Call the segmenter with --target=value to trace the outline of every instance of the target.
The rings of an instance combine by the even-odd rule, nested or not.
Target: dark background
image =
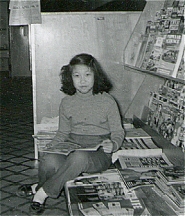
[[[144,0],[114,0],[116,1],[104,0],[41,0],[41,11],[44,12],[65,12],[92,11],[141,11],[143,10],[146,3],[146,1]]]

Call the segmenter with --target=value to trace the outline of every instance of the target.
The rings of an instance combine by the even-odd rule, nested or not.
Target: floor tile
[[[13,195],[4,199],[1,201],[2,203],[3,204],[10,207],[15,207],[20,205],[21,204],[29,203],[29,200],[17,197],[16,195],[17,194]]]
[[[29,207],[32,197],[21,198],[16,195],[17,188],[21,185],[34,183],[38,181],[38,161],[34,159],[34,144],[32,134],[33,136],[33,112],[32,89],[31,78],[14,78],[10,79],[2,80],[0,87],[1,95],[0,105],[1,105],[0,113],[1,112],[0,118],[1,126],[0,134],[1,144],[0,161],[1,165],[0,186],[0,215],[5,216],[24,216],[29,215]],[[48,198],[46,202],[46,210],[43,215],[44,216],[58,215],[63,216],[68,216],[64,194],[63,194],[57,199]]]
[[[5,180],[13,183],[20,182],[21,182],[26,179],[27,179],[27,177],[23,175],[18,174],[14,174],[9,176],[4,178]]]
[[[9,211],[9,207],[4,205],[1,203],[1,214],[4,215],[6,215],[2,213],[5,212],[7,213]]]
[[[5,192],[1,190],[1,197],[0,195],[1,199],[1,201],[0,201],[2,205],[2,200],[6,198],[11,196],[10,193],[6,192]]]
[[[20,172],[28,169],[28,167],[27,166],[19,165],[16,165],[6,168],[11,171]]]
[[[12,172],[7,170],[2,170],[1,173],[0,178],[3,178],[7,176],[12,175]]]
[[[1,162],[1,166],[2,170],[4,168],[10,167],[14,165],[14,163],[12,163],[9,161],[5,161]]]
[[[1,154],[1,158],[4,162],[5,161],[11,160],[10,159],[15,157],[16,156],[9,154],[11,153],[7,154],[3,154],[1,151],[2,156]],[[0,147],[3,148],[3,147],[4,146]]]

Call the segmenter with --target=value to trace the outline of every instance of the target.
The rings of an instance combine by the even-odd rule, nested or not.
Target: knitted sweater
[[[125,133],[122,127],[121,122],[119,111],[116,103],[114,99],[107,93],[98,94],[94,95],[90,94],[81,94],[77,93],[71,96],[67,96],[63,98],[60,105],[59,114],[59,126],[58,131],[56,135],[51,143],[54,144],[63,141],[65,141],[70,133],[81,135],[105,135],[110,134],[111,140],[113,143],[113,152],[117,151],[120,147],[124,139]]]

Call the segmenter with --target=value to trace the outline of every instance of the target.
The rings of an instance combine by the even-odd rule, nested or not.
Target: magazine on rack
[[[173,77],[177,77],[178,70],[180,65],[183,54],[184,46],[184,36],[183,38],[181,34],[168,34],[162,35],[155,33],[150,33],[148,36],[147,43],[146,41],[146,37],[144,42],[145,44],[145,49],[142,51],[143,55],[142,53],[139,61],[138,59],[136,66],[140,67],[139,68],[158,73],[171,76]]]
[[[157,70],[158,73],[167,74],[168,76],[168,74],[173,77],[175,77],[177,76],[177,72],[182,58],[184,47],[184,38],[180,35],[167,35],[164,43],[164,47],[159,61],[159,66]]]
[[[185,68],[185,63],[184,65],[185,59],[185,46],[183,52],[183,53],[180,63],[177,73],[177,78],[184,80],[185,80],[185,72],[184,74]]]

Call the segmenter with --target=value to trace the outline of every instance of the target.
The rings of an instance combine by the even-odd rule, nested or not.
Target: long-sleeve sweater
[[[65,141],[70,133],[81,135],[105,135],[110,134],[111,140],[113,143],[113,152],[117,151],[120,147],[124,139],[125,135],[124,129],[122,128],[120,114],[116,103],[112,96],[107,93],[101,93],[93,95],[85,94],[84,95],[76,93],[76,94],[71,96],[67,96],[62,99],[59,110],[59,126],[58,131],[51,143],[55,144],[62,141]]]

